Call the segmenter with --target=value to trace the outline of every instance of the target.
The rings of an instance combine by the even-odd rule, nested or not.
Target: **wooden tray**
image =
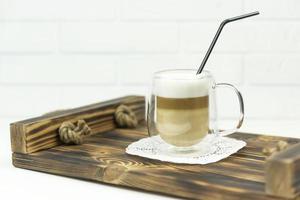
[[[144,112],[143,101],[143,97],[125,97],[111,101],[66,111],[11,124],[11,129],[13,153],[13,163],[16,167],[83,179],[100,182],[179,197],[193,199],[296,199],[299,193],[299,148],[299,139],[276,137],[243,133],[233,133],[230,137],[242,139],[247,142],[247,146],[228,158],[216,163],[205,165],[197,165],[175,164],[157,161],[125,154],[125,148],[131,143],[147,136],[147,131],[142,122],[137,129],[117,129],[114,124],[107,128],[100,128],[99,124],[103,123],[104,118],[109,125],[107,120],[112,110],[121,103],[129,105],[142,113]],[[83,118],[91,125],[96,134],[87,139],[83,145],[63,145],[58,142],[57,135],[48,142],[58,126],[63,120]],[[289,148],[268,158],[261,152],[264,147],[274,147],[281,140],[288,142]],[[139,120],[143,122],[143,115],[139,114]],[[35,145],[39,147],[32,148]]]

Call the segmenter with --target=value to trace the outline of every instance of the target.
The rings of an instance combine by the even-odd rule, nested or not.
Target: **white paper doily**
[[[176,163],[189,164],[206,164],[216,162],[225,158],[235,153],[246,145],[246,142],[239,140],[227,137],[223,137],[212,134],[209,134],[198,144],[193,147],[200,150],[185,153],[181,152],[180,153],[170,150],[171,146],[164,142],[159,136],[155,136],[142,139],[129,145],[126,149],[126,153],[133,155],[164,161]]]

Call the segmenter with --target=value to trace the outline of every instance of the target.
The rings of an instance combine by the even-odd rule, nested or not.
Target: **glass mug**
[[[183,151],[192,149],[208,134],[227,135],[235,132],[241,127],[244,117],[244,105],[242,95],[233,85],[225,83],[220,83],[216,84],[214,79],[210,72],[205,70],[200,74],[196,75],[197,70],[187,69],[177,69],[175,70],[167,70],[154,73],[151,96],[148,98],[147,113],[147,125],[149,136],[154,136],[159,135],[162,140],[171,146],[172,149]],[[224,87],[231,88],[236,94],[239,101],[240,115],[236,127],[230,130],[219,130],[217,125],[216,88]]]

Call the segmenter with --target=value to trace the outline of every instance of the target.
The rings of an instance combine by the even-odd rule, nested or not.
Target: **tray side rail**
[[[109,131],[114,129],[117,127],[114,119],[114,114],[116,109],[119,105],[123,104],[131,108],[135,113],[139,121],[143,121],[145,118],[145,98],[142,96],[127,96],[118,98],[77,108],[52,112],[38,117],[16,122],[12,123],[10,126],[11,144],[12,152],[19,153],[28,154],[47,149],[60,145],[61,143],[58,136],[58,129],[65,120],[74,123],[80,119],[84,119],[90,127],[93,133],[100,133]]]
[[[265,169],[266,187],[266,194],[274,195],[286,198],[296,198],[300,193],[300,142],[288,148],[269,157],[266,161]]]

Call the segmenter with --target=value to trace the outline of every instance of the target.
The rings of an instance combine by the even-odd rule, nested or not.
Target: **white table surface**
[[[53,175],[27,170],[19,169],[12,166],[11,161],[11,156],[9,130],[9,123],[15,121],[15,119],[6,119],[0,121],[0,191],[1,199],[5,199],[13,197],[16,199],[44,200],[68,198],[75,200],[90,198],[104,199],[141,200],[155,199],[159,200],[168,199],[174,199],[169,197],[136,191],[123,188],[119,188],[91,182]],[[280,135],[295,137],[300,137],[300,134],[297,130],[297,125],[299,122],[284,121],[274,127],[274,123],[270,122],[256,122],[254,121],[246,123],[242,131],[250,132],[257,131],[265,134]]]

